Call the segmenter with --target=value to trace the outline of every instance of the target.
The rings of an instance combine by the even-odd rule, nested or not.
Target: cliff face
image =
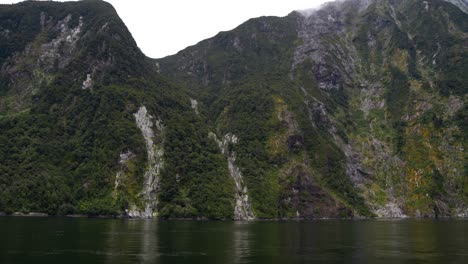
[[[465,72],[467,68],[467,14],[462,12],[464,3],[458,3],[460,8],[444,1],[350,1],[325,4],[320,10],[301,13],[293,13],[284,18],[263,17],[249,21],[230,32],[224,32],[174,55],[158,61],[162,74],[185,82],[197,95],[209,118],[222,133],[232,132],[238,136],[238,163],[241,167],[252,201],[252,206],[257,215],[268,217],[332,217],[357,215],[391,217],[416,216],[446,216],[463,215],[466,207],[466,161],[464,151],[466,144],[466,94],[468,81]]]
[[[0,72],[2,97],[0,101],[0,112],[20,112],[30,108],[32,97],[40,92],[42,87],[58,82],[63,86],[72,87],[78,87],[89,90],[93,88],[93,84],[107,84],[147,74],[151,68],[145,57],[139,50],[127,29],[116,13],[112,6],[104,2],[96,1],[86,1],[77,3],[41,3],[25,2],[15,5],[5,5],[1,7],[0,20],[1,41],[0,48],[1,68]]]
[[[348,0],[330,3],[317,10],[302,13],[294,12],[284,18],[264,17],[250,20],[233,30],[203,41],[172,56],[156,60],[145,58],[110,5],[100,1],[86,1],[74,3],[44,3],[30,2],[0,7],[0,161],[0,211],[37,211],[50,213],[125,214],[135,217],[194,218],[226,219],[355,217],[360,216],[405,217],[467,216],[468,207],[466,159],[466,118],[468,15],[463,1],[428,1]]]
[[[209,129],[202,119],[192,110],[189,99],[183,88],[173,85],[156,74],[155,64],[143,55],[111,5],[101,1],[86,1],[62,3],[29,1],[15,5],[0,5],[0,142],[0,211],[45,212],[51,214],[72,214],[109,215],[124,214],[134,217],[158,217],[159,207],[169,216],[190,217],[232,218],[234,207],[234,192],[224,156],[208,137]],[[170,188],[181,188],[182,194],[171,191]]]

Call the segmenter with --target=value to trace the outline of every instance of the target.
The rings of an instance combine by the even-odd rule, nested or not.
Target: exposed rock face
[[[386,96],[386,83],[372,76],[378,75],[381,70],[371,63],[363,61],[362,55],[358,51],[359,47],[355,46],[355,39],[350,38],[359,28],[353,29],[353,25],[346,22],[346,17],[350,15],[357,6],[359,11],[368,8],[377,14],[373,26],[383,31],[389,31],[389,19],[399,30],[404,30],[405,24],[398,12],[400,1],[377,1],[370,7],[371,1],[344,1],[325,5],[319,10],[312,11],[299,18],[298,36],[304,41],[295,50],[292,68],[293,73],[304,62],[309,61],[309,71],[314,77],[319,88],[328,93],[334,90],[343,90],[352,96],[357,89],[361,95],[357,99],[366,118],[372,120],[368,115],[380,111],[388,111]],[[406,217],[401,208],[407,208],[403,199],[402,180],[407,164],[392,152],[392,143],[376,139],[377,134],[363,144],[362,138],[349,134],[345,142],[342,134],[338,134],[340,120],[333,114],[328,112],[326,105],[320,100],[311,96],[302,88],[309,111],[309,118],[314,126],[325,128],[346,157],[346,174],[354,182],[355,188],[362,191],[371,207],[375,208],[376,215],[383,217]],[[409,70],[408,65],[409,55],[407,51],[399,49],[390,53],[393,66],[406,74]],[[385,183],[382,187],[387,201],[384,205],[374,205],[374,192],[370,191],[370,197],[366,195],[376,177]],[[429,112],[433,107],[426,96],[415,105],[415,115],[407,115],[407,121],[416,122],[424,112]],[[369,49],[374,50],[378,44],[379,35],[369,28],[366,36]],[[431,67],[437,63],[441,48],[440,43],[436,43],[433,54],[423,67]],[[449,211],[444,201],[435,200],[436,214],[447,215]],[[415,93],[421,93],[418,82],[411,81],[411,86]],[[367,129],[376,134],[381,132],[376,128],[376,124],[370,123]],[[460,100],[452,98],[454,103],[448,113],[457,108]],[[405,37],[412,41],[416,32],[407,32]],[[435,214],[418,211],[412,211],[417,215],[423,216]],[[430,11],[431,7],[429,3],[425,2],[426,11]],[[416,179],[416,188],[424,188]],[[371,72],[362,72],[365,67],[369,68]],[[387,121],[379,120],[380,126]],[[417,175],[424,174],[421,170]],[[385,70],[379,74],[385,75]],[[406,174],[411,177],[412,172]],[[425,56],[419,59],[424,60]]]
[[[93,214],[121,214],[124,209],[130,217],[188,217],[222,219],[286,218],[411,217],[466,217],[468,201],[466,166],[467,74],[467,2],[462,0],[345,0],[325,4],[319,9],[292,13],[285,17],[263,17],[250,20],[232,31],[221,33],[173,56],[156,60],[145,58],[110,5],[102,1],[83,1],[62,3],[29,1],[13,6],[0,5],[0,161],[0,211],[20,211],[26,205],[33,209],[48,204],[47,212],[68,211]],[[21,193],[35,183],[40,194],[55,191],[54,195],[44,195],[36,202],[36,192]],[[70,205],[64,193],[70,188],[79,188]],[[218,146],[206,136],[209,130],[225,136],[219,139],[211,133]],[[156,110],[152,115],[144,105]],[[158,118],[164,118],[166,129]]]
[[[346,11],[343,10],[345,5],[350,3],[331,2],[325,5],[319,10],[312,12],[307,16],[300,16],[298,19],[298,37],[304,41],[296,48],[293,57],[292,70],[295,70],[298,65],[309,59],[314,63],[311,70],[314,75],[320,89],[329,90],[335,90],[343,87],[343,84],[351,84],[350,74],[352,73],[355,63],[355,58],[350,56],[354,50],[353,45],[344,37],[346,33]],[[329,64],[330,59],[338,59],[342,62],[339,64]],[[325,36],[334,40],[333,42],[324,38]]]
[[[218,140],[215,134],[210,133],[210,137],[214,139],[218,144],[220,148],[222,153],[227,157],[228,165],[229,172],[235,183],[236,189],[236,202],[234,210],[234,219],[239,220],[251,220],[255,218],[249,200],[248,194],[247,187],[244,182],[241,172],[239,168],[235,163],[236,159],[236,153],[228,148],[230,144],[237,144],[238,138],[233,134],[229,133],[225,135],[222,141]]]
[[[132,205],[128,212],[129,217],[153,218],[157,216],[157,193],[159,189],[159,175],[164,163],[163,160],[163,143],[157,144],[154,143],[155,137],[154,131],[157,131],[157,137],[161,139],[164,128],[160,120],[156,120],[153,125],[153,118],[147,111],[146,106],[141,106],[136,114],[134,114],[138,128],[141,130],[146,145],[147,153],[147,169],[144,174],[144,185],[141,195],[144,208],[139,208],[135,205]]]
[[[456,216],[460,218],[468,218],[468,208],[460,208],[456,209]]]
[[[291,190],[283,194],[280,201],[280,207],[284,208],[287,211],[292,208],[296,209],[296,218],[308,219],[327,218],[348,218],[353,217],[354,213],[342,203],[331,195],[319,185],[310,172],[305,164],[295,164],[284,171],[284,178],[292,177],[294,180],[290,182],[285,182],[284,187]]]
[[[318,176],[313,173],[307,164],[309,161],[297,158],[290,158],[285,164],[280,170],[280,175],[279,179],[281,188],[281,192],[279,202],[279,206],[282,212],[282,217],[287,218],[314,219],[319,218],[346,218],[353,217],[354,213],[335,197],[329,194],[318,182]],[[275,144],[283,144],[287,145],[287,151],[299,154],[299,158],[304,156],[304,132],[300,130],[300,126],[296,119],[295,114],[288,109],[288,106],[282,98],[276,97],[275,102],[276,117],[285,131],[276,135]],[[321,109],[319,105],[316,105],[316,112],[318,120],[327,116],[320,117],[325,109]],[[329,122],[329,120],[322,119],[323,122]]]
[[[326,92],[331,92],[345,89],[360,80],[360,78],[355,68],[358,61],[354,45],[346,38],[346,11],[347,5],[351,5],[352,0],[347,2],[335,2],[326,4],[319,10],[313,11],[304,16],[298,18],[298,36],[303,40],[302,44],[295,49],[291,70],[294,72],[299,65],[307,61],[311,61],[311,67],[310,72],[314,77],[317,82],[318,88]],[[342,137],[338,135],[337,122],[333,116],[328,112],[327,108],[323,102],[315,97],[310,95],[304,87],[301,88],[304,94],[304,104],[307,106],[309,118],[313,126],[325,128],[333,139],[335,143],[344,153],[347,160],[346,169],[346,173],[351,180],[356,184],[363,184],[365,175],[365,170],[361,164],[361,157],[354,147],[343,141]],[[363,10],[369,5],[369,1],[353,1]],[[330,61],[335,61],[340,63],[330,63]],[[366,105],[375,103],[368,102]]]
[[[128,166],[127,162],[134,159],[136,157],[135,156],[132,152],[128,150],[127,152],[122,152],[120,155],[119,164],[120,168],[115,177],[114,186],[113,197],[116,199],[119,186],[121,185],[124,179],[122,178],[125,176],[125,172],[128,168]]]
[[[198,101],[194,99],[190,98],[190,101],[192,109],[194,110],[197,115],[199,115],[200,114],[198,108]]]
[[[463,14],[444,1],[348,0],[324,4],[321,8],[292,14],[280,22],[266,17],[243,25],[231,32],[217,36],[172,57],[160,60],[161,73],[188,79],[188,86],[203,91],[211,89],[221,94],[219,99],[229,101],[222,92],[236,89],[235,81],[249,80],[253,89],[262,89],[255,71],[278,71],[290,80],[266,85],[282,87],[268,90],[274,101],[279,94],[293,102],[289,111],[279,111],[279,119],[286,131],[269,131],[268,142],[269,157],[290,187],[293,178],[299,183],[293,188],[298,194],[320,193],[319,188],[339,177],[341,183],[334,186],[336,195],[360,208],[367,208],[372,214],[382,217],[428,216],[432,217],[456,215],[451,209],[466,201],[465,181],[461,175],[463,167],[459,161],[464,159],[460,151],[466,144],[464,139],[452,137],[465,129],[453,120],[465,115],[466,91],[450,91],[444,93],[440,90],[461,86],[466,80],[450,74],[441,79],[460,58],[457,54],[467,40]],[[291,62],[285,74],[283,64],[273,70],[262,64],[248,64],[249,59],[267,49],[272,42],[277,48],[289,45],[290,49],[272,51],[264,57],[254,57],[265,64],[268,59]],[[297,32],[297,41],[286,43],[283,28],[286,24]],[[306,155],[317,162],[313,165],[306,159],[290,158],[308,148],[314,149]],[[326,166],[330,161],[328,153],[334,153],[333,170],[316,171]],[[287,188],[280,202],[296,201]],[[454,4],[466,12],[466,1],[449,0]],[[230,60],[210,60],[214,58],[239,58],[239,64]],[[304,205],[296,211],[301,217],[307,214]],[[304,120],[308,121],[313,129],[305,130]],[[215,122],[224,122],[224,111]],[[344,182],[350,186],[348,190],[340,189]],[[451,69],[464,69],[461,62]],[[240,72],[244,74],[236,80],[233,76]],[[259,36],[268,39],[268,43],[261,42]],[[301,122],[292,122],[295,114]],[[298,202],[290,202],[290,206],[296,208]],[[449,43],[459,43],[459,49]],[[182,72],[190,68],[190,75]]]
[[[91,77],[91,74],[87,74],[86,80],[84,82],[83,80],[82,89],[84,89],[84,90],[92,88],[93,84],[93,81]]]
[[[403,218],[407,217],[403,212],[398,206],[397,204],[390,202],[383,207],[377,210],[376,211],[376,215],[377,213],[378,217],[389,218]]]
[[[72,29],[69,24],[72,18],[71,14],[67,15],[65,18],[54,25],[47,22],[45,13],[42,13],[41,19],[43,28],[43,30],[51,30],[60,32],[58,37],[47,43],[41,45],[42,52],[39,59],[41,66],[45,68],[47,72],[53,70],[54,65],[57,65],[59,69],[63,69],[70,63],[77,44],[82,34],[82,29],[84,24],[83,17],[79,17],[79,22],[77,26]]]
[[[41,31],[32,43],[28,44],[24,50],[17,53],[2,63],[0,70],[0,76],[9,80],[9,91],[13,102],[5,103],[0,99],[0,110],[16,111],[20,111],[30,106],[30,100],[32,95],[36,94],[41,86],[51,83],[54,78],[53,74],[67,67],[75,55],[74,53],[78,42],[83,34],[82,30],[84,23],[83,17],[79,17],[79,24],[75,27],[70,26],[73,15],[69,14],[64,18],[58,21],[42,12],[41,15]],[[59,34],[56,38],[44,43],[46,39],[47,34]],[[6,35],[10,31],[4,31]],[[86,84],[83,83],[83,89]]]

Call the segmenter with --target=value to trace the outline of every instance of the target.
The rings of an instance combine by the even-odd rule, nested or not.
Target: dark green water
[[[0,217],[0,263],[171,263],[468,263],[468,221],[456,220],[365,220],[359,221],[343,220],[289,222],[207,222],[185,221],[156,221],[113,219],[24,218],[18,217]]]

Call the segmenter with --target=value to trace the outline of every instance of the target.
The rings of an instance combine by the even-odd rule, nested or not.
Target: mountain
[[[467,2],[463,0],[446,0],[446,1],[451,3],[457,6],[463,11],[466,13],[468,13],[468,2]]]
[[[124,213],[138,217],[156,217],[160,175],[176,173],[185,174],[180,184],[190,184],[190,205],[182,208],[173,205],[178,211],[214,218],[232,218],[232,182],[228,175],[226,162],[217,145],[208,138],[208,127],[193,111],[183,89],[176,87],[156,74],[154,63],[143,55],[111,5],[101,1],[86,1],[62,3],[29,1],[14,5],[5,5],[0,8],[1,53],[0,142],[0,211],[13,212],[44,212],[50,214],[62,214],[115,215]],[[164,195],[173,195],[168,188]],[[182,196],[180,203],[184,203],[186,197]]]
[[[251,20],[232,31],[220,34],[167,58],[158,61],[161,74],[180,81],[192,90],[221,134],[233,133],[239,137],[239,143],[234,147],[256,214],[260,217],[293,216],[314,217],[335,217],[340,215],[417,216],[456,215],[465,209],[467,176],[464,149],[466,145],[466,118],[467,64],[466,47],[467,16],[455,6],[443,1],[345,1],[326,4],[321,9],[303,14],[295,12],[284,18],[266,17]]]
[[[64,3],[30,1],[0,7],[0,212],[44,212],[50,214],[127,215],[133,217],[239,219],[388,217],[468,217],[468,172],[465,152],[467,121],[468,17],[465,1],[417,0],[348,0],[327,3],[317,10],[292,13],[285,17],[262,17],[249,20],[232,31],[224,32],[166,58],[150,59],[143,55],[113,8],[103,1],[88,0]]]

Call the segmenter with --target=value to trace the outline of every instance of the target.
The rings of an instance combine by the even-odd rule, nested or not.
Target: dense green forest
[[[467,110],[466,103],[468,58],[467,54],[468,14],[449,2],[440,0],[372,1],[351,0],[330,3],[307,15],[295,11],[285,17],[262,17],[250,20],[231,31],[223,32],[166,58],[150,59],[142,53],[112,6],[104,1],[86,0],[66,3],[29,1],[13,5],[0,5],[0,212],[39,212],[55,215],[73,214],[142,217],[206,219],[244,219],[459,216],[468,216],[468,168],[466,160]]]

